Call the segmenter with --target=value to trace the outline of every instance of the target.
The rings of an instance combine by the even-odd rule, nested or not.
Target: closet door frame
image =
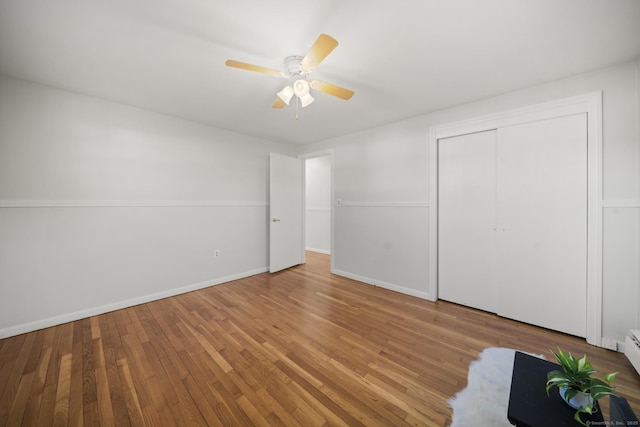
[[[438,300],[438,146],[441,139],[500,128],[506,126],[521,124],[583,113],[587,113],[587,288],[586,339],[588,343],[601,347],[602,343],[602,162],[602,91],[596,91],[591,93],[481,117],[429,128],[428,144],[430,177],[429,192],[429,282],[427,286],[427,294],[432,301]]]

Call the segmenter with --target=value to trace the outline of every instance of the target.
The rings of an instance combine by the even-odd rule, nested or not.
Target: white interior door
[[[501,128],[497,132],[498,153],[497,168],[497,222],[498,226],[497,241],[497,271],[499,275],[498,314],[514,319],[583,337],[586,333],[587,255],[587,122],[586,113]]]
[[[270,272],[276,272],[303,263],[303,196],[302,159],[271,153],[270,158],[270,252]]]
[[[495,243],[495,164],[496,134],[494,130],[438,140],[438,275],[439,297],[446,300],[492,312],[496,312],[496,284],[494,267]]]

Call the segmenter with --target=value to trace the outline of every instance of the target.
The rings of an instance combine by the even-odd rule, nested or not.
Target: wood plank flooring
[[[308,252],[307,264],[272,275],[268,273],[10,338],[0,340],[0,426],[176,426],[255,425],[259,426],[386,425],[412,425],[443,426],[450,424],[451,411],[446,401],[466,385],[468,366],[485,347],[508,347],[547,355],[558,346],[575,354],[587,353],[599,372],[620,371],[617,389],[640,415],[640,378],[623,355],[588,345],[584,340],[505,319],[487,313],[444,302],[433,303],[329,274],[329,257]]]

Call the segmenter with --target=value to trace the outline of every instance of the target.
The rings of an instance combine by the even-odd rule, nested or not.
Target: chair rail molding
[[[251,207],[268,206],[269,202],[255,201],[108,201],[86,200],[0,200],[0,208],[85,208],[103,208],[120,207],[124,208],[131,207]]]

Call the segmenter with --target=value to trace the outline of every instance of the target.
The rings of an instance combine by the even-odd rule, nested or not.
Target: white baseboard
[[[331,254],[330,250],[321,249],[309,247],[305,247],[305,250],[308,251],[324,254],[329,255]]]
[[[617,347],[616,351],[624,354],[626,349],[626,342],[624,341],[617,341]]]
[[[624,353],[625,344],[623,341],[619,341],[615,339],[604,337],[602,337],[600,347],[615,351]]]
[[[389,283],[366,277],[339,270],[333,270],[332,273],[341,276],[362,282],[371,285],[376,286],[394,291],[408,295],[414,296],[423,299],[434,301],[434,300],[430,293],[421,291]]]
[[[264,267],[224,277],[160,292],[113,303],[87,309],[52,317],[6,328],[0,330],[0,339],[34,331],[105,313],[177,295],[248,277],[269,271],[268,267]]]
[[[331,273],[344,277],[372,285],[375,285],[375,281],[372,279],[362,276],[354,274],[340,270],[335,270],[335,269],[331,271]]]

